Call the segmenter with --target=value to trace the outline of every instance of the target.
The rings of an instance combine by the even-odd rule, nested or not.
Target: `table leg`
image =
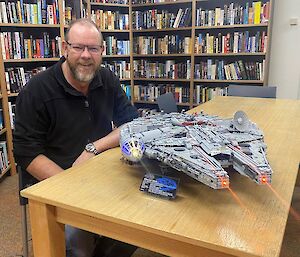
[[[56,222],[56,216],[55,207],[50,205],[44,204],[33,200],[29,200],[29,206],[31,227],[32,235],[34,256],[39,257],[62,257],[66,255],[65,245],[64,224]]]

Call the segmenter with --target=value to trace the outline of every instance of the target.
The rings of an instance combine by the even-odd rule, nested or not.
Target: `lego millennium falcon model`
[[[254,123],[249,120],[246,114],[242,111],[237,111],[232,119],[223,119],[217,116],[212,116],[204,114],[170,113],[171,114],[162,113],[138,118],[126,124],[121,128],[120,141],[120,145],[124,158],[129,161],[134,163],[140,161],[143,156],[151,159],[155,159],[179,171],[181,171],[193,178],[214,189],[223,189],[229,187],[229,177],[224,168],[231,166],[238,172],[243,175],[248,177],[258,184],[264,184],[271,183],[272,174],[272,170],[266,158],[266,146],[263,140],[263,133]]]

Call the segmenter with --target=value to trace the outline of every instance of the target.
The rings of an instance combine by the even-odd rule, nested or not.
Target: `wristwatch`
[[[94,153],[94,155],[97,155],[101,153],[99,152],[98,152],[94,144],[92,143],[88,143],[85,147],[85,151],[92,153]]]

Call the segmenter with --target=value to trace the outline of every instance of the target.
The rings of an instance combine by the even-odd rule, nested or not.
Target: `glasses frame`
[[[71,43],[67,41],[65,41],[69,47],[70,45],[71,49],[73,49],[75,53],[81,54],[82,53],[87,49],[90,54],[101,54],[102,51],[100,50],[103,50],[103,45],[87,45]],[[77,49],[76,47],[77,45]]]

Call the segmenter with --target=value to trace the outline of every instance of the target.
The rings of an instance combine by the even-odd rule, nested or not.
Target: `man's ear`
[[[64,58],[68,58],[67,45],[66,41],[62,41],[62,45],[63,55],[66,57]]]

